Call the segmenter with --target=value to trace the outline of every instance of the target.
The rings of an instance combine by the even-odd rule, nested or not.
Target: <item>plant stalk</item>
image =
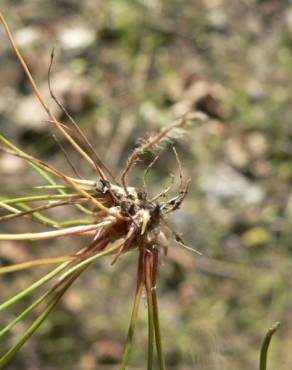
[[[133,305],[131,317],[126,341],[125,348],[120,369],[121,370],[125,370],[128,363],[130,351],[131,351],[133,338],[134,334],[135,324],[136,326],[138,312],[142,294],[143,286],[143,251],[140,250],[138,266],[137,277],[136,291]]]
[[[152,291],[151,289],[153,306],[154,322],[154,327],[156,343],[157,353],[158,357],[159,367],[160,370],[166,370],[162,343],[161,336],[160,325],[159,316],[159,312],[157,294],[156,288],[157,280],[158,255],[158,250],[154,248],[153,253],[153,260],[152,281]]]
[[[152,295],[152,277],[151,256],[151,252],[146,251],[145,254],[145,283],[147,295],[148,317],[148,351],[147,370],[152,370],[153,366],[154,332],[154,309]]]
[[[267,332],[265,336],[264,340],[262,344],[260,355],[260,359],[259,370],[267,370],[267,358],[269,346],[271,341],[272,337],[277,330],[280,324],[279,322],[276,322]]]

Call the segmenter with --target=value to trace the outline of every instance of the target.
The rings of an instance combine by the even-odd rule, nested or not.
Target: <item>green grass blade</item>
[[[20,203],[17,205],[24,210],[22,211],[14,211],[14,214],[6,216],[6,222],[9,218],[26,217],[33,218],[37,220],[43,224],[51,226],[56,227],[79,225],[88,224],[93,221],[88,219],[84,219],[68,220],[59,222],[59,221],[49,218],[41,213],[41,211],[64,205],[68,205],[67,200],[62,202],[48,203],[48,204],[38,207],[34,209],[26,204]],[[1,217],[0,220],[1,221],[5,220],[5,217]]]
[[[78,257],[70,255],[69,255],[66,255],[62,256],[45,258],[41,258],[28,261],[25,262],[2,266],[0,268],[0,275],[4,274],[11,273],[18,271],[30,269],[41,266],[53,265],[52,264],[58,265],[64,262],[71,261],[72,261]]]
[[[2,135],[0,135],[0,142],[4,143],[6,146],[14,151],[24,159],[37,173],[51,185],[55,186],[59,186],[59,184],[55,182],[55,180],[48,174],[50,173],[55,176],[60,177],[60,171],[55,170],[29,155],[28,155],[23,151],[16,146],[6,138]],[[87,214],[91,215],[93,213],[81,205],[76,205],[77,208],[84,213]],[[58,189],[60,190],[56,190],[61,194],[66,194],[66,192],[62,189]]]
[[[67,267],[68,263],[67,262],[62,264],[52,271],[38,280],[27,288],[23,290],[22,291],[6,301],[0,305],[0,312],[4,311],[5,310],[20,300],[34,292],[37,289],[52,279],[61,272]]]
[[[47,200],[45,201],[56,200],[60,200],[69,198],[70,199],[81,198],[80,194],[74,193],[71,193],[67,194],[47,194],[43,195],[31,196],[15,198],[8,198],[10,199],[4,198],[0,198],[1,202],[5,204],[11,205],[21,203],[25,203],[38,201]]]
[[[0,337],[1,337],[9,331],[19,322],[24,318],[29,315],[32,311],[44,301],[51,293],[55,291],[58,285],[55,286],[51,288],[47,291],[33,303],[27,308],[19,314],[16,318],[3,328],[0,332]]]
[[[145,281],[147,297],[148,319],[148,351],[147,366],[147,370],[152,370],[153,366],[153,362],[154,342],[154,312],[152,294],[152,289],[151,266],[151,255],[146,252],[145,259]]]
[[[143,286],[143,269],[142,260],[143,256],[141,255],[144,253],[140,253],[139,260],[137,276],[137,280],[136,291],[132,310],[129,327],[123,356],[120,368],[120,370],[125,370],[128,363],[130,353],[132,346],[133,339],[135,327],[136,325],[139,308],[140,303],[142,294]]]
[[[39,212],[32,212],[29,216],[23,215],[23,212],[18,209],[9,205],[7,203],[0,201],[0,207],[5,209],[11,212],[12,214],[13,215],[8,215],[8,217],[14,217],[12,218],[23,217],[32,217],[36,219],[40,222],[46,225],[57,226],[58,226],[58,221],[53,220],[43,215]],[[26,204],[20,203],[16,204],[25,211],[24,212],[31,212],[32,208]],[[2,216],[0,221],[4,221]]]
[[[42,313],[33,323],[18,342],[7,352],[0,358],[0,369],[7,365],[7,364],[15,355],[19,350],[25,343],[33,334],[47,317],[49,314],[53,309],[61,298],[63,294],[58,293],[53,299],[52,299],[47,307]]]
[[[154,323],[154,327],[156,344],[159,367],[159,370],[166,370],[165,363],[163,348],[162,344],[161,335],[159,316],[159,312],[157,294],[156,286],[158,262],[159,254],[157,249],[154,249],[153,254],[153,259],[152,282],[152,290],[151,288],[153,307]]]
[[[16,204],[24,210],[27,211],[32,211],[32,208],[25,203],[45,200],[49,201],[54,200],[73,199],[82,197],[78,194],[50,194],[48,195],[31,196],[16,198],[8,199],[4,198],[0,198],[0,207],[4,208],[15,214],[21,213],[21,211],[11,206],[12,204]],[[93,221],[89,219],[78,219],[68,220],[60,222],[52,219],[45,216],[39,212],[34,212],[30,215],[35,217],[39,221],[47,225],[55,226],[59,227],[90,224]]]
[[[271,341],[272,337],[277,330],[280,324],[279,322],[276,322],[267,332],[265,336],[264,340],[262,344],[260,355],[260,359],[259,370],[267,370],[267,358],[269,346]]]
[[[61,189],[69,189],[66,186],[62,185],[37,185],[39,186],[34,186],[31,188],[35,189],[39,189],[37,190],[42,189],[40,190],[45,189],[55,189],[53,190],[58,189],[58,190]]]
[[[156,288],[152,289],[153,310],[154,318],[154,327],[156,342],[157,353],[158,357],[159,367],[160,370],[166,370],[164,357],[162,344],[160,327],[159,316],[158,303],[156,291]]]
[[[83,218],[85,219],[76,219],[63,221],[58,223],[59,228],[60,227],[64,227],[77,226],[88,225],[92,223],[92,219],[87,219]]]
[[[64,294],[74,281],[80,274],[83,270],[82,268],[71,278],[63,288],[52,297],[47,306],[34,322],[31,325],[26,331],[18,342],[0,358],[0,369],[4,368],[20,349],[30,338],[44,321],[60,300]]]
[[[57,226],[58,226],[58,221],[55,220],[43,215],[42,213],[38,212],[35,212],[31,213],[31,216],[42,223],[46,225]],[[20,207],[25,211],[32,211],[32,208],[26,204],[22,203],[19,203],[19,207]]]

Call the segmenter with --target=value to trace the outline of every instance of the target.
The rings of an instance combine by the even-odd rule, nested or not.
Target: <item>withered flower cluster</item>
[[[83,235],[90,236],[90,242],[82,249],[71,255],[48,258],[43,258],[7,266],[0,266],[0,274],[8,273],[43,265],[57,265],[57,267],[31,285],[0,305],[0,312],[7,309],[49,282],[55,282],[39,298],[23,311],[11,322],[0,330],[0,337],[4,336],[21,320],[30,314],[40,305],[44,306],[40,314],[27,329],[17,343],[0,358],[0,368],[4,367],[47,317],[74,281],[92,264],[99,258],[110,255],[114,264],[124,253],[134,250],[138,252],[138,261],[137,284],[130,324],[120,369],[125,369],[128,362],[137,315],[143,289],[146,289],[148,308],[148,369],[152,369],[154,346],[155,342],[160,370],[165,369],[159,325],[156,285],[158,262],[161,251],[166,251],[169,242],[166,234],[170,234],[177,243],[184,245],[181,236],[172,229],[166,218],[168,214],[178,209],[187,193],[189,181],[183,178],[180,162],[175,148],[173,148],[180,172],[180,184],[178,194],[170,199],[167,195],[170,187],[164,189],[154,197],[150,198],[147,193],[145,178],[149,170],[155,163],[157,156],[145,170],[142,189],[129,186],[127,179],[130,171],[141,156],[165,140],[171,131],[184,126],[190,121],[201,121],[206,118],[199,112],[190,113],[163,129],[134,150],[127,161],[126,166],[118,180],[112,174],[99,158],[94,149],[74,120],[54,95],[49,82],[49,88],[52,97],[66,115],[71,123],[71,128],[58,121],[44,100],[17,46],[1,12],[0,19],[5,29],[13,49],[29,80],[35,95],[46,112],[49,120],[54,127],[95,171],[97,180],[86,180],[77,173],[76,177],[70,177],[58,169],[24,152],[5,137],[0,135],[1,150],[23,159],[48,183],[42,189],[50,189],[54,193],[39,195],[0,199],[0,208],[5,212],[0,218],[1,222],[23,217],[39,222],[50,228],[50,230],[36,233],[32,232],[19,234],[0,234],[0,240],[40,240],[53,239],[70,235],[77,236]],[[63,222],[53,220],[43,213],[47,210],[65,205],[74,206],[87,218]],[[49,70],[50,73],[53,58],[53,53]],[[41,202],[40,206],[33,206],[37,202]]]

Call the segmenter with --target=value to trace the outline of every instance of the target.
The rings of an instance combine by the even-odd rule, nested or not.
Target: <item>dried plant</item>
[[[160,330],[157,294],[157,272],[160,255],[166,253],[169,243],[169,233],[175,242],[188,249],[182,238],[168,223],[167,215],[180,207],[188,191],[189,180],[184,179],[178,154],[174,146],[173,151],[178,164],[180,176],[180,184],[177,195],[171,198],[167,197],[170,186],[164,189],[154,197],[149,197],[145,180],[148,172],[157,160],[158,156],[145,168],[142,189],[128,185],[128,175],[139,158],[165,140],[172,130],[185,126],[191,122],[202,122],[206,120],[206,116],[200,112],[192,112],[175,121],[135,149],[127,160],[126,165],[118,181],[100,158],[78,125],[53,93],[50,82],[50,74],[54,56],[52,52],[48,78],[49,90],[53,99],[72,124],[73,129],[58,121],[43,98],[16,44],[3,15],[0,11],[0,18],[15,53],[32,87],[34,94],[46,112],[50,123],[72,146],[95,172],[98,180],[84,179],[75,168],[60,143],[59,145],[76,176],[71,178],[60,170],[24,152],[4,136],[0,135],[0,150],[22,159],[28,163],[47,184],[38,188],[54,191],[49,194],[0,198],[0,208],[6,213],[0,217],[0,222],[23,218],[38,222],[50,228],[50,231],[6,234],[0,234],[0,240],[45,240],[68,236],[89,236],[91,240],[85,247],[70,255],[38,259],[0,267],[0,274],[6,274],[22,270],[31,269],[41,266],[58,265],[54,269],[28,287],[4,302],[0,304],[0,313],[30,295],[49,282],[54,283],[29,306],[22,311],[16,318],[0,330],[0,340],[17,324],[40,306],[44,306],[41,312],[14,345],[0,357],[0,369],[4,368],[44,321],[76,279],[97,260],[103,257],[112,256],[112,266],[125,253],[131,251],[138,253],[136,285],[133,307],[120,370],[126,369],[128,363],[143,288],[146,292],[148,312],[148,351],[147,370],[153,369],[154,347],[155,343],[160,370],[166,370]],[[57,207],[74,205],[84,217],[67,221],[57,221],[47,216],[43,212]],[[268,331],[263,342],[260,355],[259,370],[266,370],[268,349],[272,337],[280,324],[276,323]],[[42,202],[40,206],[33,206],[37,202]]]
[[[40,314],[27,329],[17,343],[0,358],[0,368],[4,367],[44,321],[76,279],[97,260],[106,256],[112,256],[112,265],[126,252],[133,251],[138,253],[137,279],[135,296],[125,348],[120,369],[126,368],[132,343],[142,291],[146,289],[148,313],[148,370],[152,369],[155,342],[160,370],[165,368],[159,321],[156,285],[158,263],[160,254],[166,251],[169,243],[166,230],[178,244],[185,246],[181,236],[173,230],[167,221],[167,215],[179,208],[187,193],[189,181],[184,179],[178,154],[173,148],[180,172],[180,183],[178,194],[170,199],[166,196],[170,188],[164,189],[154,197],[150,198],[147,193],[145,177],[157,158],[146,168],[144,175],[144,188],[140,189],[128,185],[128,175],[140,157],[166,139],[172,130],[185,126],[190,122],[201,122],[206,118],[201,112],[190,113],[163,129],[156,135],[150,138],[135,150],[129,157],[119,180],[115,178],[96,153],[94,149],[74,120],[54,95],[49,81],[49,89],[52,97],[71,122],[71,128],[58,121],[43,98],[15,42],[3,15],[0,12],[0,18],[15,53],[32,87],[34,94],[46,112],[50,122],[54,127],[72,146],[96,173],[98,180],[88,180],[81,177],[72,164],[76,177],[70,177],[58,169],[24,152],[5,137],[0,134],[1,150],[24,160],[48,183],[42,189],[50,189],[54,193],[11,198],[1,198],[0,207],[6,211],[0,218],[0,222],[21,218],[33,220],[51,228],[51,231],[7,234],[0,234],[0,240],[45,240],[68,236],[90,236],[91,240],[84,248],[73,254],[51,258],[43,258],[7,266],[0,267],[0,275],[44,265],[57,265],[57,267],[31,285],[0,305],[0,312],[8,309],[49,282],[54,283],[50,288],[6,326],[0,330],[0,338],[11,330],[16,324],[34,311],[40,304],[46,304]],[[86,218],[60,222],[48,217],[44,212],[50,209],[66,205],[70,206],[74,205]],[[35,207],[34,202],[42,202],[42,205]],[[52,52],[49,76],[53,60]]]

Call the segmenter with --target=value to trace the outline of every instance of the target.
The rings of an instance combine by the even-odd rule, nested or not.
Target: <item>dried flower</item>
[[[0,267],[0,275],[39,266],[55,264],[57,267],[30,286],[0,305],[0,312],[7,309],[50,281],[54,281],[54,285],[50,288],[10,323],[0,331],[0,338],[14,327],[18,322],[31,313],[42,303],[46,302],[45,308],[24,333],[17,343],[0,358],[0,368],[3,368],[43,322],[75,280],[91,265],[97,260],[108,255],[112,256],[113,265],[124,253],[131,251],[138,251],[137,285],[134,302],[124,354],[120,368],[125,370],[128,360],[142,291],[145,286],[147,294],[149,330],[148,337],[148,369],[152,368],[154,345],[156,341],[157,351],[160,369],[165,369],[159,324],[156,284],[158,262],[161,251],[167,250],[168,242],[165,230],[169,230],[177,243],[184,245],[182,238],[171,228],[166,219],[167,215],[179,208],[187,193],[189,181],[184,179],[177,151],[173,148],[180,172],[180,184],[178,194],[170,199],[166,197],[170,187],[163,190],[154,197],[150,198],[147,193],[145,177],[157,158],[145,169],[143,190],[128,185],[127,177],[138,158],[164,141],[172,130],[185,126],[189,121],[201,121],[206,118],[199,112],[191,113],[176,121],[136,148],[129,158],[119,180],[114,177],[111,172],[103,163],[88,140],[70,115],[53,94],[49,79],[49,88],[52,97],[69,119],[82,140],[82,147],[68,127],[58,121],[44,100],[23,58],[14,41],[3,15],[0,12],[0,17],[18,59],[30,82],[36,97],[46,112],[50,121],[60,133],[95,171],[98,177],[98,181],[81,178],[72,164],[77,177],[72,177],[21,150],[5,137],[0,135],[1,150],[24,160],[49,184],[42,187],[54,191],[54,193],[5,199],[1,198],[0,207],[6,211],[0,218],[1,222],[23,217],[33,220],[50,227],[50,231],[24,233],[20,234],[0,234],[0,240],[42,240],[70,236],[90,236],[90,241],[86,247],[73,254],[51,258],[43,258],[7,266]],[[61,222],[50,218],[42,212],[65,205],[76,207],[86,218]],[[43,202],[40,206],[34,207],[34,202]],[[52,52],[49,76],[54,56]]]

